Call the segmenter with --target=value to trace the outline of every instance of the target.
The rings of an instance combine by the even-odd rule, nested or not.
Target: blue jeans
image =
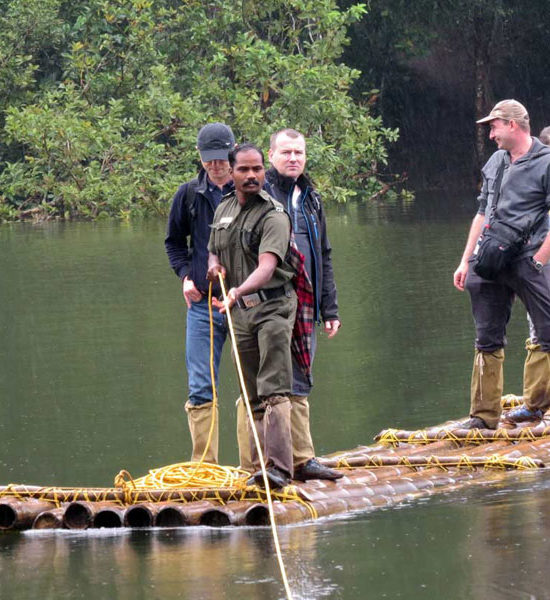
[[[212,389],[210,367],[210,326],[208,302],[208,298],[204,298],[198,302],[193,303],[187,313],[186,344],[185,350],[186,356],[186,364],[188,376],[189,400],[190,405],[198,406],[212,401]],[[213,308],[214,336],[214,368],[216,387],[218,386],[218,375],[221,356],[228,329],[226,319],[217,309]]]

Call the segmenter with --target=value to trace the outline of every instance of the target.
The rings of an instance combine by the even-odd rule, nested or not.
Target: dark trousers
[[[272,396],[287,396],[291,393],[292,379],[291,339],[295,318],[297,303],[296,295],[293,290],[290,298],[285,296],[263,302],[255,307],[248,309],[233,307],[231,313],[247,393],[252,404],[257,404]]]
[[[497,280],[493,281],[486,280],[475,274],[471,258],[465,286],[470,295],[476,330],[476,348],[483,352],[492,352],[506,345],[506,328],[510,318],[512,306],[516,295],[521,299],[532,319],[543,352],[550,352],[550,264],[545,266],[539,273],[532,263],[530,257],[525,257],[518,260],[500,274]]]
[[[267,466],[273,466],[282,471],[289,477],[293,476],[290,404],[288,397],[291,391],[292,380],[291,339],[297,305],[297,298],[294,290],[289,297],[285,296],[263,302],[255,307],[246,310],[234,306],[231,312],[245,386],[254,414],[254,419]],[[260,468],[253,438],[251,439],[252,458],[255,468]]]

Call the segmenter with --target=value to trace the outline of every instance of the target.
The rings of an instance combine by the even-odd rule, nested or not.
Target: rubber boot
[[[504,349],[501,348],[493,352],[483,352],[476,349],[471,382],[471,398],[470,417],[478,417],[484,420],[489,428],[496,428],[501,415],[501,398],[503,390],[503,373]]]
[[[291,405],[287,396],[272,396],[264,401],[254,412],[254,417],[256,428],[267,468],[274,467],[289,478],[293,477],[292,445],[291,438]],[[252,431],[250,431],[250,441],[252,460],[256,469],[260,469],[260,463]]]
[[[240,468],[251,473],[254,471],[254,464],[252,458],[250,442],[250,435],[248,423],[248,417],[243,398],[240,395],[236,402],[237,412],[237,436],[239,455]]]
[[[185,408],[188,418],[188,422],[192,440],[193,446],[191,461],[196,462],[200,461],[207,444],[213,416],[214,416],[214,427],[210,444],[204,458],[204,462],[217,464],[218,460],[218,411],[213,412],[213,403],[211,402],[199,405],[193,405],[187,402]]]
[[[531,343],[531,339],[527,339],[526,344],[527,355],[524,366],[523,387],[523,400],[527,408],[533,411],[538,410],[546,411],[550,405],[550,354],[541,350],[540,345]]]
[[[309,416],[309,405],[307,396],[302,396],[290,395],[291,407],[291,433],[292,439],[293,461],[294,467],[304,464],[309,460],[315,457],[315,453],[312,439],[310,431]]]

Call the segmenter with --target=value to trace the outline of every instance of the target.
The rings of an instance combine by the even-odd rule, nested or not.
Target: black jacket
[[[187,275],[202,293],[207,294],[209,283],[206,278],[208,267],[208,252],[207,247],[210,235],[210,228],[221,194],[210,192],[211,185],[203,168],[198,174],[198,183],[195,195],[193,215],[190,213],[187,201],[187,190],[190,182],[183,184],[176,193],[173,199],[168,222],[167,233],[165,240],[165,247],[171,267],[182,281]],[[233,188],[232,183],[224,186],[223,193],[230,192]],[[213,292],[215,296],[219,296],[220,290],[214,286]]]
[[[314,272],[309,274],[313,284],[315,300],[315,321],[325,321],[339,319],[338,310],[337,293],[334,278],[331,255],[332,250],[326,233],[326,220],[320,196],[314,189],[312,183],[305,175],[301,175],[297,181],[300,189],[306,192],[302,194],[301,209],[308,226],[308,234],[313,256]],[[292,201],[292,193],[295,182],[293,178],[282,175],[275,169],[271,168],[266,173],[266,190],[283,205],[288,212]]]

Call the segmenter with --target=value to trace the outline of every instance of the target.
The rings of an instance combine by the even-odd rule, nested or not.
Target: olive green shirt
[[[273,253],[278,259],[278,264],[271,280],[263,288],[270,289],[280,287],[293,278],[295,272],[285,259],[289,246],[291,226],[289,217],[281,204],[263,191],[241,207],[234,192],[226,196],[215,211],[208,248],[209,252],[218,256],[220,263],[225,267],[228,287],[239,287],[258,266],[258,256],[263,253]]]

